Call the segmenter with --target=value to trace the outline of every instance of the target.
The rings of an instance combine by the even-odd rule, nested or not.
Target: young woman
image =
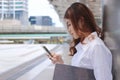
[[[72,35],[73,39],[73,41],[70,46],[70,55],[73,56],[71,63],[71,65],[75,66],[80,67],[91,69],[93,69],[96,80],[112,80],[112,75],[111,71],[112,67],[112,56],[110,51],[106,46],[102,40],[101,37],[102,37],[102,33],[100,28],[97,25],[95,21],[94,17],[92,13],[84,4],[77,2],[75,3],[74,3],[67,9],[64,17],[67,25],[68,32]],[[54,63],[58,63],[62,64],[64,63],[60,55],[54,54],[53,53],[53,57],[48,56],[52,61]]]

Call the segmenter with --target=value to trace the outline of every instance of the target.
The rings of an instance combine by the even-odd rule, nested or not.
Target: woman
[[[74,3],[67,9],[64,17],[67,25],[68,32],[72,35],[73,39],[73,41],[70,46],[70,55],[73,56],[72,60],[71,65],[75,66],[80,67],[91,69],[93,69],[96,80],[112,80],[112,75],[111,71],[112,67],[112,56],[110,51],[105,45],[101,38],[102,37],[102,33],[100,28],[97,25],[95,21],[94,17],[92,13],[84,4],[77,2],[75,3]],[[51,54],[54,56],[52,57],[49,56],[53,63],[59,63],[63,64],[64,63],[60,55],[55,54]]]

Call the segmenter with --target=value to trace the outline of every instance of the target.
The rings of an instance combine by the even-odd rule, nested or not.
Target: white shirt
[[[91,33],[83,42],[86,44],[84,44],[78,43],[76,46],[77,53],[73,56],[72,60],[71,65],[79,67],[87,68],[89,69],[93,69],[94,71],[94,73],[96,80],[112,80],[112,71],[111,73],[112,67],[112,55],[110,51],[105,45],[103,41],[98,37],[96,32]]]

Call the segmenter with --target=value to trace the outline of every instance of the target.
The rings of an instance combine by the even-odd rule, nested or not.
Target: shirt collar
[[[75,47],[78,51],[82,46],[83,45],[79,42]]]
[[[97,37],[98,37],[97,32],[93,32],[83,40],[84,45],[85,44],[87,44],[93,40]]]

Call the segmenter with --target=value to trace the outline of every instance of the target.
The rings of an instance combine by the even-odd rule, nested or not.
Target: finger
[[[52,58],[49,59],[51,60],[53,64],[56,64],[56,60],[55,60]]]
[[[56,53],[52,53],[52,54],[54,58],[57,54]]]
[[[48,54],[48,58],[53,61],[56,62],[57,60],[57,58],[56,57],[52,57],[49,55]]]
[[[51,56],[47,54],[47,57],[50,58]]]
[[[52,57],[49,55],[47,55],[50,60],[52,60]]]

